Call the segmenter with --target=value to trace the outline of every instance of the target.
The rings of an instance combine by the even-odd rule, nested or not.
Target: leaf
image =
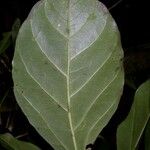
[[[10,46],[11,42],[11,32],[5,32],[7,33],[3,33],[3,38],[0,42],[0,55],[5,52],[6,49]]]
[[[17,18],[14,23],[12,27],[12,32],[11,30],[12,38],[13,43],[15,43],[19,29],[21,25],[21,22],[19,18]]]
[[[149,120],[146,127],[145,134],[145,150],[150,150],[150,118]]]
[[[20,27],[20,23],[21,24],[19,19],[16,19],[12,27],[12,31],[3,33],[3,38],[0,42],[0,55],[6,51],[4,50],[8,50],[7,49],[11,44],[12,40],[15,44],[15,41]]]
[[[122,61],[123,53],[120,42],[119,32],[115,23],[105,6],[97,1],[91,0],[72,1],[64,0],[60,1],[56,0],[44,0],[35,5],[29,16],[20,29],[16,44],[16,48],[13,63],[13,75],[15,96],[21,108],[28,118],[30,122],[43,137],[45,140],[53,146],[55,150],[84,150],[87,145],[94,142],[99,133],[106,125],[114,113],[117,108],[122,91],[122,89],[124,82],[124,75],[122,67]]]
[[[117,131],[117,144],[118,150],[135,150],[141,137],[147,123],[149,119],[150,115],[150,80],[148,80],[148,81],[141,85],[136,92],[134,100],[134,102],[128,116],[127,117],[122,123],[119,127]]]
[[[0,134],[0,145],[1,143],[3,147],[7,150],[40,150],[38,147],[30,143],[26,142],[20,141],[15,138],[10,134],[8,133],[4,133],[6,134]]]

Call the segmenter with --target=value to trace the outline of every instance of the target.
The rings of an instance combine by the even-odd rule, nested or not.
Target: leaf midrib
[[[150,117],[150,112],[149,115],[147,117],[147,119],[146,119],[142,129],[137,138],[134,139],[133,134],[134,136],[134,128],[135,122],[136,110],[136,106],[137,102],[135,101],[136,102],[132,105],[134,106],[133,109],[133,120],[132,118],[133,122],[132,120],[131,133],[132,133],[131,136],[130,149],[133,150],[131,149],[136,148],[139,142],[141,136],[143,132]],[[136,140],[134,144],[134,141],[136,139],[138,140]]]
[[[70,88],[70,64],[72,59],[70,57],[70,51],[71,53],[70,44],[70,38],[72,37],[71,34],[71,24],[70,26],[71,22],[71,18],[70,13],[71,6],[70,3],[71,5],[71,0],[68,0],[68,5],[67,10],[68,8],[67,24],[67,30],[69,31],[67,37],[63,34],[64,37],[66,38],[67,42],[67,52],[68,50],[67,55],[68,55],[67,66],[67,72],[66,74],[61,70],[48,58],[46,54],[42,51],[43,53],[54,67],[59,71],[60,71],[60,73],[66,77],[67,89],[67,101],[68,105],[67,103],[68,107],[67,111],[68,113],[68,117],[70,128],[71,133],[73,142],[74,150],[78,150],[77,145],[75,134],[74,132],[75,132],[74,128],[73,127],[73,123],[72,119],[71,110],[70,111],[71,106],[70,101],[71,101]],[[40,49],[41,49],[41,48],[37,40],[36,39],[35,37],[35,39]],[[52,25],[61,35],[62,33],[59,31]],[[47,16],[46,14],[46,18],[49,20],[47,17]],[[94,40],[92,44],[95,42]],[[85,24],[82,26],[83,27]],[[78,30],[77,32],[79,32]]]
[[[71,60],[75,58],[76,56],[71,59],[70,56],[70,52],[71,52],[69,44],[70,42],[70,38],[76,34],[76,33],[72,35],[70,34],[71,32],[70,33],[71,27],[70,29],[71,25],[71,19],[70,14],[71,4],[71,0],[68,0],[68,14],[67,18],[66,22],[67,20],[67,26],[68,34],[66,37],[63,33],[64,38],[65,37],[67,41],[67,49],[68,53],[67,51],[68,56],[67,65],[67,72],[66,76],[67,84],[67,93],[68,109],[68,116],[70,128],[73,142],[74,148],[74,150],[78,150],[77,145],[76,139],[73,126],[72,118],[70,108],[71,108],[70,103],[72,95],[71,97],[70,94],[70,64]],[[63,34],[59,31],[51,24],[61,35]],[[93,44],[96,40],[95,40],[91,43]],[[81,27],[82,28],[85,24]],[[102,31],[103,33],[104,28]],[[48,17],[47,19],[49,20]],[[77,33],[79,32],[78,30]],[[99,37],[101,34],[98,36]],[[47,18],[47,15],[46,16]]]
[[[70,77],[69,79],[70,75],[70,60],[69,56],[70,58],[69,51],[70,51],[69,44],[69,38],[68,39],[67,46],[68,53],[66,54],[68,54],[67,67],[68,65],[67,70],[67,93],[68,107],[68,116],[70,127],[72,138],[73,142],[74,150],[77,150],[77,145],[75,135],[73,128],[73,124],[72,119],[70,108]],[[67,27],[69,32],[68,33],[68,37],[71,35],[70,34],[70,2],[72,1],[68,0],[68,8],[67,23]]]

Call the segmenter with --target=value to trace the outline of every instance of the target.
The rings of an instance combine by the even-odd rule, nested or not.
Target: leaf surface
[[[116,24],[107,10],[104,5],[94,0],[64,0],[60,1],[56,0],[45,0],[36,4],[32,10],[29,16],[20,29],[16,44],[16,48],[13,63],[13,74],[15,95],[19,104],[31,123],[44,138],[48,142],[53,146],[55,150],[84,150],[87,144],[94,142],[99,133],[108,122],[112,116],[116,109],[121,95],[124,81],[124,75],[122,67],[122,62],[123,52],[121,46],[119,33]]]
[[[17,37],[17,35],[19,31],[20,25],[21,27],[21,22],[19,18],[17,18],[14,23],[12,27],[12,32],[11,30],[13,44],[15,44],[16,39]]]
[[[145,150],[150,150],[150,118],[149,120],[146,127],[145,132]]]
[[[3,33],[3,38],[0,42],[0,55],[5,52],[6,49],[10,46],[11,42],[11,32],[5,32],[7,33]]]
[[[30,143],[22,141],[20,141],[15,138],[10,134],[8,133],[4,133],[6,134],[0,134],[0,144],[5,148],[7,149],[5,150],[40,150],[38,147]]]
[[[127,117],[122,123],[119,127],[117,131],[117,144],[118,150],[135,150],[138,144],[141,137],[150,117],[150,80],[147,81],[140,86],[136,92],[133,104],[128,116]]]

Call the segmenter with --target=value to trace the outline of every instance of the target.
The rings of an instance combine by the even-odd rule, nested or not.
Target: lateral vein
[[[54,64],[46,54],[41,46],[37,40],[33,32],[32,27],[32,20],[30,21],[31,25],[31,31],[36,43],[37,43],[38,46],[40,51],[43,53],[41,54],[45,54],[44,55],[49,61],[53,66],[54,67],[64,76],[67,77],[67,76],[58,66]]]
[[[43,121],[44,121],[48,128],[51,132],[56,138],[59,142],[65,149],[66,150],[68,149],[66,147],[61,140],[56,136],[58,135],[54,135],[56,134],[51,130],[51,128],[46,121],[40,112],[30,101],[24,94],[21,94],[26,100],[30,105],[39,115]],[[17,88],[16,90],[20,93]]]
[[[60,106],[60,108],[61,108],[65,111],[67,112],[67,109],[65,108],[55,100],[55,98],[46,91],[40,84],[33,76],[29,71],[21,55],[19,53],[20,59],[22,62],[28,75],[33,79],[36,84],[38,84],[39,87],[50,97],[55,101],[53,102]]]
[[[70,60],[69,56],[70,58],[69,53],[69,38],[68,40],[67,46],[68,48],[68,62],[67,77],[67,90],[68,104],[68,116],[70,127],[71,132],[73,141],[74,149],[75,150],[77,150],[77,147],[76,140],[74,132],[72,123],[72,119],[70,107],[70,77],[69,79],[70,75]],[[67,25],[69,30],[68,37],[70,33],[70,19],[69,21],[70,15],[70,0],[68,0],[68,16]]]

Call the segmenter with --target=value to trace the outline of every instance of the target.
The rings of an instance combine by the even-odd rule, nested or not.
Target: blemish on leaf
[[[89,15],[88,20],[95,20],[96,19],[96,15],[97,14],[93,13]]]
[[[46,61],[43,63],[46,65],[49,63]]]
[[[66,29],[66,32],[69,36],[70,32],[70,31],[67,27]]]

